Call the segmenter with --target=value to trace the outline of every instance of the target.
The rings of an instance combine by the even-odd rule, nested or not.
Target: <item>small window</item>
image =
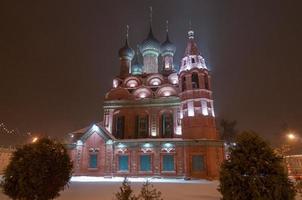
[[[206,74],[204,78],[205,84],[205,89],[209,90],[209,83],[208,76]]]
[[[192,88],[195,89],[199,88],[199,80],[198,75],[195,71],[192,75]]]
[[[97,154],[90,154],[89,161],[89,168],[97,168]]]
[[[172,155],[163,155],[163,171],[175,171],[174,164],[174,156]]]
[[[182,91],[185,91],[186,89],[186,77],[184,77],[186,76],[182,77]]]
[[[151,155],[140,155],[140,171],[151,171]]]
[[[195,63],[195,59],[193,57],[191,60],[192,63]]]
[[[195,172],[200,172],[204,170],[204,160],[202,155],[193,155],[192,158],[192,171]]]
[[[129,159],[128,155],[119,155],[119,171],[128,171],[129,169],[128,165]]]

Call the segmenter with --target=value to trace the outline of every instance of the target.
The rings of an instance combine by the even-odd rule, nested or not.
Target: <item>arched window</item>
[[[149,128],[149,125],[148,120],[149,122],[148,115],[144,115],[144,116],[137,115],[136,118],[136,138],[144,138],[148,137],[149,131],[148,132]]]
[[[123,139],[124,137],[125,121],[125,117],[123,116],[116,116],[115,123],[115,137],[119,139]]]
[[[198,75],[195,71],[193,74],[192,72],[192,88],[195,89],[199,88],[199,80]]]
[[[186,78],[184,75],[182,78],[182,91],[185,91],[186,89]]]
[[[205,89],[209,90],[209,83],[208,76],[206,74],[204,78],[205,84]]]
[[[195,63],[195,59],[193,57],[191,60],[192,63]]]
[[[173,114],[171,113],[163,113],[161,118],[161,122],[162,136],[166,138],[172,138],[173,136],[173,129],[174,131],[173,124]]]

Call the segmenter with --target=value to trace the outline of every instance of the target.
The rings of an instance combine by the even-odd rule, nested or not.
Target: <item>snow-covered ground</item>
[[[162,196],[164,200],[220,200],[220,195],[217,189],[218,183],[217,181],[195,180],[186,181],[181,179],[148,179],[156,188],[162,192]],[[114,194],[118,191],[123,179],[122,177],[111,178],[93,177],[73,177],[70,184],[69,188],[63,191],[58,199],[59,200],[113,200]],[[144,178],[128,178],[136,194],[140,191],[141,186],[146,179]],[[0,193],[0,200],[9,200],[9,198]]]
[[[155,179],[149,178],[148,180],[159,190],[162,192],[162,196],[164,200],[219,200],[221,196],[217,190],[218,185],[218,181],[196,180],[192,180],[188,181],[180,179]],[[58,199],[59,200],[114,200],[114,194],[118,191],[123,179],[122,177],[111,178],[95,177],[73,177],[70,184],[69,188],[63,191]],[[136,194],[138,193],[141,187],[142,183],[147,180],[144,178],[128,178]],[[9,200],[9,198],[0,192],[0,200]],[[297,198],[297,200],[302,200],[302,198]]]

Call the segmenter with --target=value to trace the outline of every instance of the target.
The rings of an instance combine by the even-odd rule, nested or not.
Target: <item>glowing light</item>
[[[114,79],[113,82],[113,87],[116,88],[118,87],[118,80]]]
[[[141,98],[145,98],[146,97],[146,93],[140,93],[139,97]]]
[[[155,137],[156,135],[156,131],[152,130],[151,132],[151,136]]]
[[[152,146],[152,144],[148,143],[146,143],[142,146],[145,148],[151,148]]]
[[[131,83],[129,86],[132,88],[136,86],[136,84],[135,83]]]
[[[297,138],[296,135],[292,134],[294,133],[290,133],[287,135],[288,139],[293,140],[295,140]]]
[[[172,94],[168,91],[165,91],[163,95],[166,96],[170,96]]]
[[[158,81],[155,81],[151,84],[155,86],[159,85],[159,82]]]
[[[182,135],[181,125],[180,127],[179,125],[176,129],[176,130],[175,134],[178,135]]]
[[[174,146],[170,143],[165,143],[163,146],[163,147],[168,148],[170,148]]]
[[[202,100],[201,103],[202,109],[202,113],[204,116],[208,116],[209,113],[208,112],[207,101]]]
[[[32,143],[34,143],[38,141],[38,137],[34,137],[32,141]]]
[[[93,130],[91,131],[99,131],[99,127],[94,124],[91,129]]]
[[[80,140],[77,141],[77,146],[82,146],[83,144],[84,143]]]
[[[69,137],[74,138],[74,135],[72,134],[69,135],[71,136]]]
[[[121,143],[120,143],[116,146],[119,148],[123,148],[127,147],[125,144]]]
[[[194,116],[195,115],[194,110],[194,103],[195,102],[192,101],[188,102],[188,116]]]

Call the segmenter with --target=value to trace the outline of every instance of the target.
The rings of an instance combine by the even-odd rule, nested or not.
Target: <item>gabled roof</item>
[[[91,125],[73,132],[69,133],[69,135],[73,135],[73,142],[78,142],[76,141],[80,140],[84,143],[93,133],[96,133],[106,141],[110,140],[116,140],[115,137],[104,128],[101,122],[94,124]]]

